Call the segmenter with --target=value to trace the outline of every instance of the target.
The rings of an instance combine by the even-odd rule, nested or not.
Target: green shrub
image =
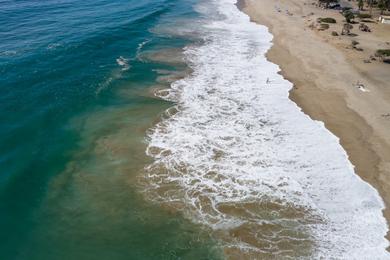
[[[360,13],[356,15],[358,16],[357,17],[361,19],[372,18],[372,15],[364,13]]]
[[[329,29],[329,24],[320,24],[320,26],[319,30],[325,30]]]
[[[359,42],[355,40],[352,40],[351,44],[353,45],[351,46],[355,46],[359,44]]]
[[[343,12],[343,16],[344,16],[347,22],[347,23],[351,23],[355,16],[354,15],[350,10],[347,10]]]
[[[376,56],[383,57],[390,57],[390,49],[380,49],[376,51]]]
[[[336,20],[333,18],[327,17],[325,18],[319,18],[319,22],[328,23],[336,23]]]
[[[331,35],[334,36],[338,36],[339,35],[336,31],[332,31]]]

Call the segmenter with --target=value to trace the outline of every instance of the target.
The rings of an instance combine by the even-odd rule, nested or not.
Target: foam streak
[[[385,250],[388,243],[385,237],[387,225],[381,211],[384,205],[376,190],[357,176],[337,138],[326,129],[322,122],[314,121],[304,114],[288,97],[292,84],[278,75],[279,67],[265,59],[265,54],[271,46],[272,35],[268,33],[267,28],[250,22],[249,18],[238,10],[234,0],[216,0],[204,4],[215,6],[198,10],[216,10],[218,15],[204,13],[210,19],[198,30],[205,43],[200,46],[190,46],[185,51],[186,58],[193,70],[193,74],[172,84],[169,94],[162,97],[177,103],[177,112],[162,120],[149,134],[149,145],[147,153],[156,160],[147,168],[150,194],[162,202],[178,205],[193,220],[211,227],[217,233],[229,234],[220,236],[228,248],[234,247],[263,254],[290,256],[360,259],[371,256],[381,259],[390,257]]]

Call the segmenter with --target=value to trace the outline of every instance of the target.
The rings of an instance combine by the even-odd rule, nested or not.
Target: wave
[[[148,40],[145,40],[142,42],[138,44],[136,51],[135,59],[142,61],[143,61],[142,58],[140,58],[142,51],[145,46],[146,45],[153,40],[149,39],[146,39]]]
[[[129,61],[130,60],[125,58],[121,56],[120,57],[116,59],[117,64],[123,69],[120,70],[125,71],[126,71],[130,69]]]
[[[292,84],[279,75],[280,68],[266,59],[265,54],[271,46],[272,36],[264,26],[257,25],[237,9],[235,0],[215,0],[201,3],[197,9],[202,15],[203,24],[196,29],[205,42],[199,46],[188,46],[184,52],[186,60],[193,71],[191,75],[173,83],[170,89],[162,91],[161,98],[175,102],[176,106],[168,110],[165,117],[149,132],[147,154],[155,160],[146,169],[147,193],[151,199],[179,209],[195,222],[208,226],[221,241],[227,254],[251,257],[347,258],[352,259],[374,256],[378,259],[389,258],[387,250],[388,242],[384,237],[388,229],[382,213],[384,205],[376,190],[359,178],[337,138],[327,130],[322,122],[314,121],[302,112],[288,97]]]

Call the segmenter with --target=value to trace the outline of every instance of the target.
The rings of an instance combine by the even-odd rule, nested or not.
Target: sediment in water
[[[387,230],[387,225],[381,213],[383,202],[375,190],[356,175],[350,162],[338,139],[327,130],[321,122],[314,121],[304,114],[288,97],[292,84],[279,75],[279,67],[265,59],[265,54],[271,46],[272,37],[266,28],[250,22],[249,18],[238,10],[233,0],[220,0],[199,4],[198,10],[208,17],[198,29],[204,44],[186,48],[185,57],[193,71],[192,75],[173,83],[168,95],[161,98],[177,103],[175,114],[165,118],[153,128],[149,135],[148,155],[154,158],[154,162],[147,168],[147,191],[152,199],[179,209],[189,218],[212,228],[215,234],[222,242],[227,254],[250,258],[254,256],[305,257],[358,257],[374,255],[383,258],[388,256],[385,250],[388,243],[384,236]]]

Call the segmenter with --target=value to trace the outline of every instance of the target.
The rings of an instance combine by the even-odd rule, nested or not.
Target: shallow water
[[[288,98],[290,83],[277,74],[279,68],[265,59],[264,54],[270,48],[272,37],[264,27],[250,23],[249,18],[238,10],[233,0],[137,1],[0,1],[0,121],[0,230],[0,259],[194,259],[256,259],[368,257],[387,258],[385,234],[388,228],[381,212],[383,204],[376,191],[358,178],[338,140],[319,123],[306,116]]]
[[[374,256],[380,259],[388,259],[386,234],[387,224],[382,215],[383,203],[376,190],[357,176],[337,138],[328,131],[321,122],[315,122],[302,112],[287,96],[292,84],[278,75],[279,67],[266,60],[265,54],[271,46],[272,37],[265,27],[251,23],[249,18],[238,10],[234,0],[217,0],[199,2],[195,9],[204,15],[201,25],[195,28],[189,25],[203,40],[202,44],[187,47],[184,54],[193,72],[190,76],[173,83],[168,94],[164,92],[162,98],[176,103],[174,112],[150,131],[148,152],[155,160],[147,169],[146,179],[150,183],[146,189],[154,200],[180,209],[186,217],[211,228],[215,236],[221,241],[225,254],[234,258],[335,258],[359,259]]]
[[[139,191],[137,178],[150,160],[146,156],[145,132],[158,120],[159,116],[171,103],[156,99],[151,92],[156,86],[167,88],[167,82],[156,82],[160,75],[159,70],[180,71],[186,68],[183,62],[174,64],[164,60],[140,59],[147,52],[165,53],[167,48],[180,49],[191,41],[182,37],[167,37],[150,31],[161,23],[171,22],[183,16],[197,16],[191,7],[192,1],[0,1],[0,122],[0,174],[0,259],[175,259],[179,258],[198,259],[218,259],[220,255],[216,240],[211,237],[207,229],[193,224],[176,211],[170,211],[145,199]]]

